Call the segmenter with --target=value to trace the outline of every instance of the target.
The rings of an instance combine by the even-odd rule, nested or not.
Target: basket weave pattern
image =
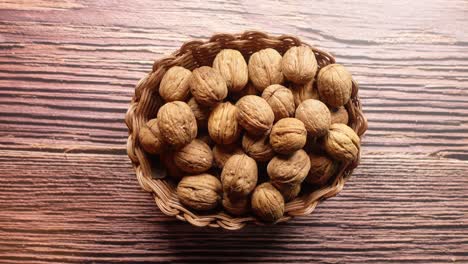
[[[199,214],[180,204],[175,191],[175,184],[167,179],[159,177],[158,172],[152,171],[150,160],[138,141],[139,128],[149,120],[155,117],[158,109],[163,103],[158,93],[160,81],[168,69],[173,66],[181,66],[191,70],[206,65],[210,67],[216,55],[223,49],[237,49],[243,54],[247,61],[251,54],[265,48],[273,48],[283,55],[291,46],[309,45],[292,36],[284,35],[277,37],[254,31],[250,31],[240,34],[216,34],[208,41],[193,41],[186,43],[177,51],[170,56],[160,59],[153,64],[152,72],[138,82],[133,99],[126,114],[125,121],[129,130],[129,135],[127,143],[127,149],[128,155],[135,169],[139,183],[144,190],[152,193],[156,204],[164,214],[186,221],[196,226],[222,227],[226,229],[240,229],[248,223],[264,224],[252,216],[240,217],[234,217],[222,211],[208,215],[204,214]],[[284,222],[295,216],[309,215],[315,208],[320,200],[334,196],[342,190],[346,181],[350,176],[353,170],[358,164],[360,154],[357,159],[350,163],[342,164],[335,178],[329,185],[300,196],[286,204],[284,216],[277,222]],[[352,99],[345,105],[349,115],[349,126],[361,137],[367,129],[367,121],[364,117],[358,95],[358,84],[353,81]],[[315,54],[320,69],[325,66],[335,62],[334,58],[328,53],[311,46]]]

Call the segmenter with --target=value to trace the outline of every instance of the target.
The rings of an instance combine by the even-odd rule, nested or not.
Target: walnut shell
[[[263,91],[267,86],[274,84],[281,84],[284,79],[283,75],[281,71],[282,65],[282,56],[275,50],[270,48],[266,48],[252,54],[249,60],[248,67],[249,76],[252,82],[257,88],[259,91]]]
[[[283,86],[278,84],[268,86],[262,93],[262,98],[265,99],[272,109],[275,117],[275,122],[283,118],[290,117],[294,116],[295,108],[294,98],[292,92],[287,88]]]
[[[326,105],[321,102],[321,101],[313,99],[308,99],[300,104],[296,110],[295,117],[304,123],[306,129],[309,135],[314,137],[318,137],[322,136],[326,134],[330,126],[331,122],[330,112]]]
[[[174,101],[185,101],[189,94],[190,90],[189,85],[190,79],[192,74],[191,71],[179,66],[174,66],[169,69],[165,74],[160,82],[159,91],[160,96],[167,102]]]
[[[313,82],[311,81],[305,84],[291,84],[290,87],[291,90],[293,95],[294,101],[296,108],[304,101],[308,99],[314,99],[318,100],[319,99],[319,95],[317,89],[313,86]]]
[[[238,92],[230,93],[230,99],[232,102],[236,102],[241,98],[247,95],[258,95],[259,93],[259,92],[251,82],[248,82],[244,88],[242,90]]]
[[[300,185],[306,177],[309,171],[310,167],[310,160],[306,152],[301,149],[288,156],[280,155],[276,156],[268,163],[267,168],[267,172],[273,185],[280,188],[287,187],[287,186],[292,187],[296,185]]]
[[[336,108],[345,105],[349,100],[351,96],[352,90],[352,77],[350,73],[345,69],[345,67],[339,64],[329,64],[321,69],[317,77],[318,90],[321,100],[330,106]]]
[[[258,169],[255,160],[244,154],[237,154],[230,157],[226,162],[223,168],[221,175],[221,180],[223,187],[224,192],[231,198],[236,197],[246,197],[255,188],[258,178]]]
[[[160,108],[157,117],[157,123],[161,132],[163,140],[169,144],[174,147],[179,148],[191,142],[197,135],[197,126],[195,117],[189,106],[185,102],[177,101],[167,103]]]
[[[222,169],[224,166],[227,160],[232,156],[236,154],[244,154],[244,153],[240,147],[236,145],[216,145],[213,149],[214,162],[216,166],[217,167]]]
[[[191,79],[190,80],[190,90],[193,96],[198,103],[202,105],[208,106],[212,106],[222,101],[227,97],[228,92],[225,80],[218,71],[210,67],[206,66],[203,66],[193,70]]]
[[[237,110],[235,106],[229,102],[224,102],[217,105],[211,113],[209,117],[208,124],[208,131],[211,137],[216,143],[221,144],[230,144],[236,141],[240,136],[241,128],[238,122],[237,117]]]
[[[205,129],[207,128],[208,120],[209,117],[211,112],[211,108],[201,105],[192,97],[187,103],[191,109],[195,117],[197,123],[197,127],[200,129]]]
[[[212,167],[213,161],[213,155],[211,150],[209,146],[204,142],[195,138],[193,141],[179,150],[174,154],[174,162],[178,168],[185,172],[192,174],[198,174],[206,171]]]
[[[297,197],[300,192],[301,188],[301,186],[299,183],[298,185],[292,186],[285,185],[281,185],[277,187],[275,186],[282,195],[285,201],[287,202],[292,200]]]
[[[278,220],[283,216],[284,212],[284,199],[280,192],[270,183],[266,182],[256,187],[252,195],[251,202],[252,211],[262,220],[268,222],[274,222]]]
[[[272,147],[269,142],[269,135],[256,136],[252,136],[245,133],[242,140],[242,146],[245,153],[254,159],[259,162],[266,162],[270,160],[274,157],[275,153]]]
[[[215,143],[211,138],[207,132],[201,132],[203,133],[198,133],[197,139],[198,139],[206,143],[208,146],[212,147],[216,144]]]
[[[167,176],[168,175],[175,180],[179,180],[183,177],[185,173],[183,172],[175,165],[174,160],[174,152],[170,150],[167,150],[162,153],[161,152],[160,159],[161,163],[163,164],[166,171]]]
[[[215,177],[209,174],[199,174],[201,175],[189,176],[185,176],[179,183],[177,187],[177,194],[180,202],[185,205],[196,210],[209,210],[215,208],[221,200],[222,187],[220,181]]]
[[[142,146],[145,151],[151,154],[157,154],[161,153],[164,148],[165,144],[161,135],[159,127],[157,123],[157,119],[152,119],[142,126],[139,132],[139,140]]]
[[[307,132],[303,123],[303,122],[295,118],[283,118],[276,123],[272,128],[270,135],[270,143],[275,152],[282,154],[290,154],[304,147],[306,143],[307,137]]]
[[[349,115],[345,107],[339,107],[338,109],[334,110],[330,110],[331,116],[331,122],[332,124],[337,123],[348,124],[349,119]]]
[[[239,216],[244,215],[250,210],[250,200],[246,197],[237,199],[233,199],[229,198],[230,197],[225,194],[223,196],[222,204],[225,210],[229,213],[235,216]]]
[[[328,182],[328,181],[334,174],[336,170],[336,166],[335,162],[326,156],[323,155],[309,154],[311,165],[308,175],[305,181],[310,184],[321,186]]]
[[[274,120],[274,115],[273,111],[268,103],[261,97],[252,95],[248,95],[241,98],[236,104],[238,116],[238,122],[249,134],[254,135],[261,135],[270,130],[273,124]]]
[[[219,52],[216,56],[213,62],[213,68],[217,70],[225,80],[229,92],[238,92],[244,88],[248,81],[248,69],[247,64],[244,58],[240,52],[236,50],[230,49],[224,49]]]
[[[346,125],[337,123],[331,125],[330,130],[326,137],[324,137],[324,147],[326,152],[332,157],[337,160],[346,161],[351,161],[356,159],[358,155],[360,146],[360,139],[358,135],[351,128]]]
[[[288,50],[287,50],[283,56],[282,65],[282,71],[285,77],[292,82],[302,84],[306,83],[310,81],[314,78],[318,68],[317,60],[316,59],[314,53],[310,47],[306,46],[299,46],[297,47],[292,47]]]

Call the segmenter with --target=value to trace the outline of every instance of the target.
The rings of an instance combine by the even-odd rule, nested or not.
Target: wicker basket
[[[138,181],[144,190],[152,193],[156,204],[164,214],[186,221],[196,226],[222,227],[226,229],[240,229],[248,223],[263,224],[253,216],[239,217],[234,217],[222,211],[209,214],[200,214],[180,204],[175,191],[175,183],[169,179],[165,179],[163,171],[155,169],[149,156],[144,151],[139,144],[137,135],[140,127],[150,119],[155,117],[158,109],[163,103],[158,94],[159,84],[167,69],[176,65],[192,70],[200,66],[211,65],[216,55],[220,50],[228,48],[239,50],[248,59],[252,53],[265,48],[273,48],[282,54],[292,46],[307,45],[295,37],[286,35],[278,37],[255,31],[250,31],[240,34],[216,34],[208,41],[193,41],[186,43],[177,51],[171,55],[155,62],[151,71],[147,76],[140,80],[136,87],[134,96],[125,118],[126,123],[129,129],[129,135],[127,145],[127,151],[135,169]],[[336,176],[329,186],[323,187],[301,195],[294,200],[286,204],[284,217],[277,222],[283,222],[295,216],[301,216],[310,214],[322,199],[334,196],[339,193],[359,161],[359,154],[357,159],[350,163],[342,164]],[[349,114],[349,124],[360,137],[367,130],[367,121],[363,115],[358,95],[358,85],[353,80],[352,100],[345,106]],[[315,54],[320,68],[336,61],[330,54],[311,46]]]

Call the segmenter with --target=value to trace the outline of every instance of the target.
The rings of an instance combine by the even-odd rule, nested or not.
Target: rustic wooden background
[[[388,263],[468,263],[468,1],[462,1],[285,1],[248,0],[236,1],[150,1],[0,0],[0,263],[94,263],[207,262]],[[239,32],[250,29],[262,30],[275,34],[287,33],[297,35],[308,42],[331,52],[350,69],[361,86],[360,93],[369,122],[369,129],[364,139],[362,162],[340,195],[321,203],[314,213],[274,227],[249,227],[237,232],[197,228],[161,214],[148,194],[140,189],[125,150],[127,135],[124,116],[137,81],[151,69],[152,61],[177,49],[183,42],[193,39],[205,39],[217,32]]]

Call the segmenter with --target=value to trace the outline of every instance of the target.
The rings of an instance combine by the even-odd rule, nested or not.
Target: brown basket
[[[161,59],[155,62],[151,72],[138,83],[130,106],[126,114],[125,121],[129,129],[129,135],[127,145],[127,151],[135,169],[138,181],[144,190],[152,193],[156,204],[164,214],[175,217],[183,221],[187,221],[196,226],[222,227],[226,229],[240,229],[248,223],[263,224],[253,216],[239,217],[234,217],[222,211],[210,214],[200,214],[180,204],[175,191],[175,184],[170,180],[164,178],[164,173],[152,167],[151,158],[144,152],[138,140],[139,128],[150,119],[155,117],[158,109],[163,103],[159,96],[158,91],[160,82],[167,69],[177,65],[192,70],[203,65],[211,65],[217,53],[226,48],[239,50],[247,60],[252,53],[265,48],[273,48],[282,54],[292,46],[307,45],[294,36],[284,35],[278,37],[255,31],[248,31],[241,34],[216,34],[208,41],[193,41],[186,43],[177,51],[170,56]],[[359,161],[359,154],[357,159],[350,163],[343,164],[335,178],[329,185],[305,194],[286,204],[285,215],[277,222],[283,222],[295,216],[301,216],[310,214],[321,199],[332,197],[339,193]],[[358,95],[358,84],[353,81],[352,100],[345,106],[349,114],[349,124],[361,138],[367,127],[367,121],[363,115]],[[334,58],[328,53],[311,46],[318,61],[319,69],[327,65],[336,62]]]

